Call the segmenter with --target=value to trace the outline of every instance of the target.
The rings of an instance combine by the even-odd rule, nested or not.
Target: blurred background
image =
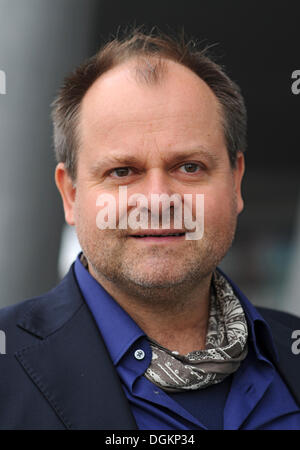
[[[179,1],[93,0],[0,0],[0,193],[0,306],[5,306],[42,293],[51,288],[62,278],[80,250],[73,228],[65,225],[61,201],[54,182],[55,159],[53,152],[50,105],[64,76],[83,60],[92,55],[111,34],[115,34],[119,26],[144,24],[149,28],[156,25],[164,31],[184,29],[188,37],[199,39],[204,44],[217,44],[213,49],[216,61],[224,66],[228,74],[240,85],[245,98],[249,116],[248,145],[243,191],[245,208],[240,217],[234,245],[220,266],[239,286],[253,303],[290,312],[300,316],[300,295],[298,287],[300,260],[300,125],[300,96],[292,91],[292,73],[300,68],[299,37],[300,1],[244,0]]]

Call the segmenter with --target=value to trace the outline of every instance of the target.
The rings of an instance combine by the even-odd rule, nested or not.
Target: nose
[[[175,192],[172,187],[172,182],[169,174],[162,169],[158,168],[155,168],[150,170],[144,179],[141,186],[142,190],[141,192],[151,201],[151,194],[157,194],[159,195],[164,194],[171,195]]]
[[[151,220],[153,224],[164,223],[167,225],[169,222],[169,216],[172,223],[174,222],[175,213],[179,214],[181,219],[182,211],[179,205],[182,203],[182,197],[179,192],[176,191],[174,181],[170,175],[167,172],[160,168],[154,168],[149,171],[139,186],[141,195],[142,194],[146,197],[148,206],[148,213],[151,214]]]

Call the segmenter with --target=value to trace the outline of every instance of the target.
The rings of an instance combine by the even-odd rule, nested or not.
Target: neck
[[[149,293],[143,290],[142,296],[140,291],[127,286],[119,286],[99,274],[94,273],[93,269],[89,265],[89,272],[134,320],[150,339],[155,341],[164,347],[172,351],[177,351],[181,354],[186,354],[192,351],[205,349],[205,344],[209,311],[210,295],[210,290],[212,274],[201,280],[195,286],[183,287],[176,286],[174,290],[169,288],[149,289]]]

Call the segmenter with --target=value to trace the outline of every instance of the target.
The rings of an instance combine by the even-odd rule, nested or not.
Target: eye
[[[125,177],[129,175],[131,170],[129,167],[118,167],[120,168],[116,168],[110,171],[110,175],[112,175],[116,177],[117,178]]]
[[[186,163],[181,166],[180,165],[180,169],[185,168],[184,174],[185,173],[193,173],[197,172],[197,168],[202,169],[202,167],[197,163]]]

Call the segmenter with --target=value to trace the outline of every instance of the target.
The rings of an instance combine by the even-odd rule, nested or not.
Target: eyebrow
[[[105,157],[101,160],[96,162],[91,166],[90,171],[91,175],[96,175],[107,166],[118,164],[125,166],[140,165],[140,160],[133,155],[125,155],[122,153],[116,153]],[[211,164],[216,164],[220,158],[215,153],[210,150],[206,149],[202,147],[198,147],[189,151],[179,151],[175,152],[167,157],[162,158],[165,162],[174,163],[180,162],[180,161],[194,157],[203,157],[207,159]]]
[[[89,171],[92,176],[97,176],[105,167],[115,165],[119,163],[120,165],[127,166],[136,165],[141,162],[136,157],[127,155],[116,155],[114,156],[108,156],[102,160],[96,161],[91,167]]]

